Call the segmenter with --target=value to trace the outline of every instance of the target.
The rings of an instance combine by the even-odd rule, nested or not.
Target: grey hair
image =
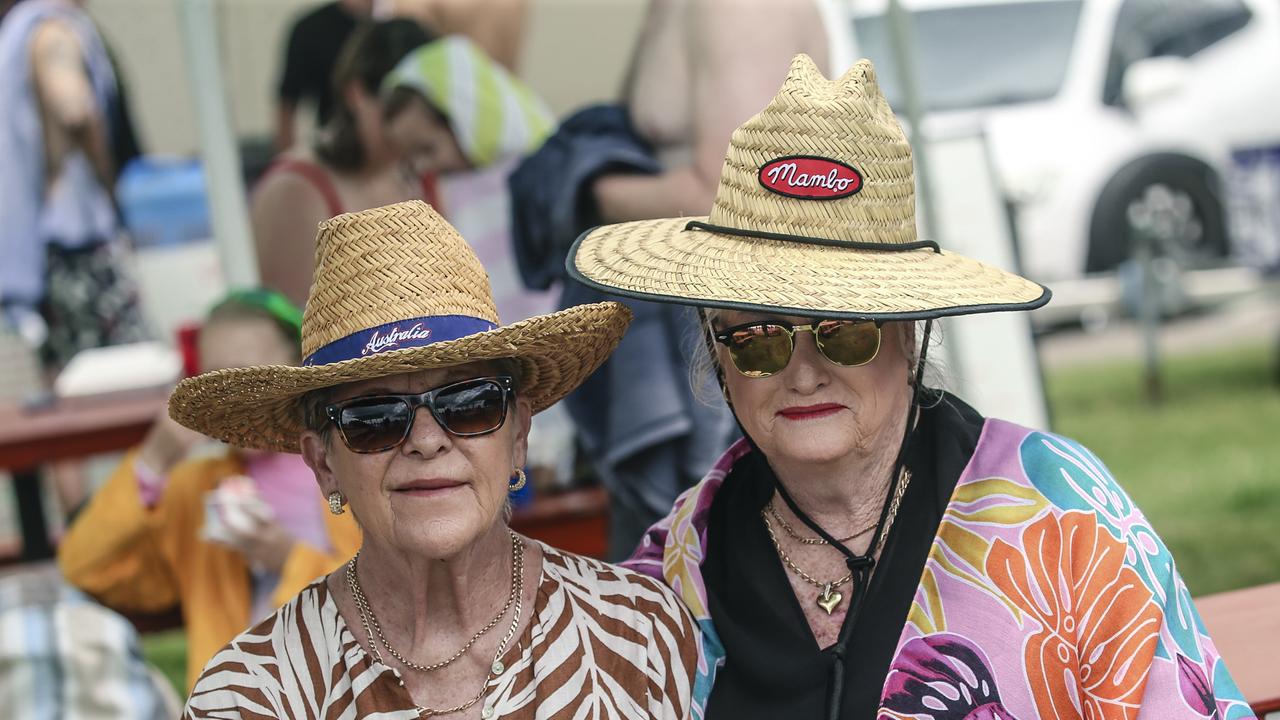
[[[710,335],[710,330],[721,311],[716,308],[698,308],[694,315],[695,321],[691,325],[685,342],[688,348],[689,366],[689,380],[695,399],[708,406],[714,406],[725,401],[721,384],[720,374],[722,370],[714,353],[715,347]]]
[[[709,336],[710,329],[723,311],[717,308],[702,307],[698,309],[697,320],[685,341],[688,347],[690,381],[695,397],[704,404],[713,405],[723,401],[719,375],[723,370],[714,352],[714,343]],[[936,319],[930,337],[930,349],[922,383],[926,388],[944,389],[948,386],[950,377],[945,362],[935,350],[943,344],[945,326]],[[925,321],[914,321],[913,331],[915,346],[911,355],[909,369],[913,383],[923,338]]]
[[[336,386],[307,391],[298,401],[301,408],[304,428],[319,434],[327,441],[328,435],[332,428],[326,413],[326,408],[331,402],[336,390]]]

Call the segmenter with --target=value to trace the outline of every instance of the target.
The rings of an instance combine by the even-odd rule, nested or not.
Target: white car
[[[1022,272],[1046,283],[1113,269],[1131,255],[1129,219],[1157,218],[1154,229],[1163,252],[1187,269],[1225,263],[1233,253],[1222,183],[1232,169],[1232,152],[1280,146],[1280,0],[901,0],[910,23],[914,63],[926,134],[955,124],[984,127],[995,172],[1010,207]],[[901,112],[901,96],[883,0],[854,0],[852,4],[858,53],[875,61],[888,100]]]

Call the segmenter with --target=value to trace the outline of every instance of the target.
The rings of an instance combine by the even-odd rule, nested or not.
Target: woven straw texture
[[[711,215],[707,217],[642,221],[601,227],[581,238],[572,252],[569,269],[590,285],[639,297],[713,306],[792,310],[863,317],[927,317],[1029,307],[1048,302],[1048,289],[1013,274],[954,253],[937,253],[928,248],[907,251],[871,250],[841,243],[907,244],[917,241],[912,154],[904,134],[876,82],[873,64],[863,59],[836,81],[826,80],[808,56],[797,56],[781,89],[767,107],[732,133]],[[863,179],[861,190],[846,197],[819,201],[789,197],[765,189],[757,178],[762,166],[788,156],[817,156],[839,161],[857,169]],[[684,229],[690,219],[752,233],[793,235],[835,242],[827,245]]]
[[[296,452],[303,425],[302,395],[310,391],[356,381],[483,360],[510,358],[520,363],[520,395],[529,400],[535,413],[550,406],[576,388],[614,350],[630,320],[630,310],[614,302],[578,306],[466,337],[313,367],[263,366],[214,371],[181,382],[169,400],[169,415],[185,426],[239,447]],[[316,269],[301,331],[304,357],[335,340],[366,329],[413,318],[461,314],[498,322],[487,276],[474,253],[457,232],[426,203],[415,201],[335,217],[321,224],[317,240]]]

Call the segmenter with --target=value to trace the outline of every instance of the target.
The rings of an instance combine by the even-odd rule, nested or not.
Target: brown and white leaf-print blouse
[[[688,718],[699,650],[699,632],[679,599],[664,585],[635,572],[543,546],[543,565],[532,619],[517,644],[503,654],[504,672],[491,680],[480,707],[493,707],[493,717],[508,720],[558,720],[562,718]],[[322,578],[315,582],[266,620],[238,636],[208,662],[189,699],[184,718],[297,718],[406,720],[419,717],[419,711],[394,669],[373,660],[352,636]]]

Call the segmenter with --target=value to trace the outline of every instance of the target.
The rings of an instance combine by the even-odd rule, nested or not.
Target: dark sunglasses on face
[[[409,435],[419,408],[425,407],[444,430],[457,437],[471,437],[489,434],[501,428],[505,421],[509,405],[515,394],[514,379],[508,375],[470,379],[438,387],[419,394],[362,396],[330,405],[324,409],[328,419],[337,426],[347,447],[355,453],[377,453],[392,449],[402,444]]]
[[[790,325],[773,321],[755,321],[712,332],[714,339],[727,347],[734,366],[744,376],[755,378],[768,377],[783,370],[789,362],[794,351],[796,333],[804,331],[812,332],[819,352],[832,363],[846,367],[854,367],[870,363],[877,355],[881,339],[881,328],[878,322],[866,320],[830,320],[813,320],[807,325]]]

